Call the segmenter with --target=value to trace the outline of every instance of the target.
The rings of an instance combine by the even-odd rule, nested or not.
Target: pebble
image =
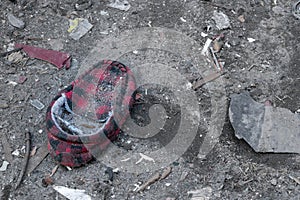
[[[4,109],[9,107],[9,106],[6,101],[2,100],[0,100],[0,108]]]
[[[13,26],[17,28],[21,29],[25,28],[25,23],[21,20],[13,15],[14,14],[9,13],[7,16],[9,23]]]
[[[277,180],[274,178],[270,181],[272,185],[276,186],[277,184]]]

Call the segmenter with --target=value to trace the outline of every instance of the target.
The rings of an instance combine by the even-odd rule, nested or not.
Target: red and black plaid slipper
[[[52,101],[47,109],[46,120],[46,125],[48,137],[48,148],[52,157],[59,163],[66,166],[74,167],[78,167],[87,163],[99,154],[104,151],[108,144],[115,139],[120,132],[121,127],[129,115],[129,108],[132,104],[132,100],[131,96],[135,89],[135,83],[133,75],[129,68],[118,62],[106,60],[94,65],[92,69],[85,73],[76,80],[68,87],[60,92]]]

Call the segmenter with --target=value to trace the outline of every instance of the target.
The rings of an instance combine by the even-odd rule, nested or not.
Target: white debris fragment
[[[118,168],[117,168],[113,169],[114,174],[115,173],[117,173],[121,170]]]
[[[9,162],[5,161],[3,161],[2,166],[0,168],[0,172],[6,171],[9,164]]]
[[[128,1],[126,0],[115,0],[115,2],[113,2],[107,5],[109,7],[118,9],[124,11],[128,11],[130,8],[131,7]]]
[[[13,151],[12,154],[13,155],[18,157],[19,155],[20,157],[20,153],[19,149],[17,149]]]
[[[180,17],[180,20],[185,23],[186,22],[188,21],[182,17]]]
[[[201,52],[202,55],[206,55],[206,52],[208,52],[208,49],[211,44],[212,41],[209,37],[206,41],[204,46]]]
[[[200,33],[201,37],[205,37],[204,38],[208,36],[208,35],[209,34],[202,32]]]
[[[171,183],[167,183],[165,184],[167,187],[171,186]]]
[[[108,16],[110,14],[108,12],[101,10],[100,13],[100,15],[104,16]]]
[[[251,43],[255,42],[256,40],[253,38],[247,38],[248,42]]]
[[[21,20],[13,15],[14,14],[9,13],[7,16],[9,23],[13,26],[17,28],[22,29],[25,27],[25,23]]]
[[[91,196],[90,196],[86,194],[85,195],[85,190],[73,189],[62,186],[53,186],[54,191],[55,190],[70,200],[91,200]]]
[[[212,194],[212,188],[210,187],[206,187],[198,190],[193,191],[189,191],[188,194],[189,195],[191,195],[191,200],[209,200]]]
[[[152,158],[141,153],[140,154],[141,158],[135,163],[138,164],[144,160],[151,161],[151,162],[155,162],[156,161]]]
[[[221,30],[225,29],[230,28],[231,24],[230,26],[230,21],[227,15],[222,12],[214,11],[212,19],[215,21],[216,25],[216,27],[220,30]]]
[[[35,99],[34,100],[30,100],[30,103],[31,105],[39,110],[41,110],[45,107],[44,104],[39,101],[40,100]]]
[[[135,50],[134,49],[133,54],[137,54],[136,55],[139,53],[137,52],[139,51]]]

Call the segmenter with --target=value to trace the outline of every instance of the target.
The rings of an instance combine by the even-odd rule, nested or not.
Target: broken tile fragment
[[[232,95],[229,110],[230,121],[235,131],[236,138],[243,139],[257,152],[291,153],[300,153],[300,114],[293,114],[290,110],[283,108],[268,106],[266,106],[253,100],[248,94],[244,93],[240,94],[236,94]]]

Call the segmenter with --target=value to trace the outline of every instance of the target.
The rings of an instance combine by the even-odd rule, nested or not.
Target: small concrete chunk
[[[225,29],[230,28],[231,24],[230,26],[230,21],[227,15],[222,12],[214,11],[212,19],[215,21],[216,25],[216,27],[220,30],[221,30]]]
[[[21,20],[13,15],[14,14],[9,13],[7,16],[9,23],[13,26],[17,28],[22,29],[25,27],[25,23]]]
[[[287,109],[283,108],[275,108],[271,106],[266,106],[263,104],[255,102],[248,94],[242,93],[244,94],[236,94],[232,95],[229,110],[230,121],[235,131],[236,138],[243,139],[257,152],[300,153],[300,115],[293,113]]]

